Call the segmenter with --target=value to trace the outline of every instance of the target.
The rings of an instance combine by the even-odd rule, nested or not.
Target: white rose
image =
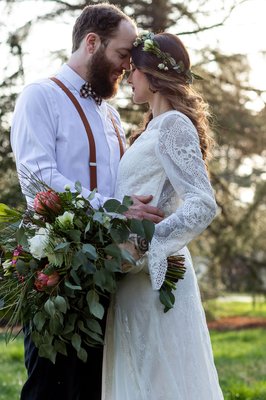
[[[56,219],[58,222],[61,228],[65,229],[69,229],[73,228],[73,224],[74,214],[70,212],[66,211],[65,211],[63,215],[58,216]]]
[[[49,232],[48,230],[44,228],[40,228],[35,236],[29,239],[28,239],[30,251],[34,258],[39,259],[46,257],[45,250],[46,247],[49,242]]]
[[[12,264],[12,260],[10,259],[8,259],[4,261],[2,265],[4,270],[9,269],[9,266],[10,268]]]
[[[84,208],[85,204],[84,199],[83,201],[83,197],[82,195],[78,195],[76,198],[76,207],[79,208]]]

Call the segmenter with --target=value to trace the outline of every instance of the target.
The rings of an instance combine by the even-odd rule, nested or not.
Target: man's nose
[[[123,59],[122,67],[123,69],[128,70],[130,69],[130,57],[127,57],[124,61]]]

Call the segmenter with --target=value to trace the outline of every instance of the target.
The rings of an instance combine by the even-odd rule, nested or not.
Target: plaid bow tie
[[[102,98],[95,93],[92,88],[90,83],[88,82],[84,82],[86,83],[82,85],[80,89],[80,96],[86,98],[90,97],[93,98],[97,105],[98,104],[100,106],[102,102]]]

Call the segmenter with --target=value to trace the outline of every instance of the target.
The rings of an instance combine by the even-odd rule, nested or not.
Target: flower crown
[[[158,57],[162,61],[158,65],[158,69],[163,71],[167,71],[171,69],[175,70],[178,74],[182,74],[186,76],[187,82],[191,84],[194,79],[202,80],[203,78],[198,75],[194,74],[190,69],[186,70],[183,62],[181,60],[177,63],[175,59],[168,53],[161,50],[158,43],[154,40],[155,34],[151,32],[147,31],[143,31],[135,40],[133,44],[134,47],[138,47],[141,44],[143,44],[143,51],[150,52]]]

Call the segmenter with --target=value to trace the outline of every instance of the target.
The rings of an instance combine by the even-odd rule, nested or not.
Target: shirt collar
[[[64,79],[68,81],[70,85],[76,89],[79,93],[81,87],[86,81],[70,67],[66,64],[63,64],[58,73],[58,75],[61,75]]]
[[[61,77],[65,79],[79,94],[81,86],[86,82],[79,74],[78,74],[68,65],[66,63],[61,66],[61,67],[58,72],[58,77],[62,76]],[[98,105],[99,109],[103,114],[103,115],[107,116],[107,104],[105,100],[103,99],[101,104],[99,107]],[[88,99],[88,101],[91,101],[93,105],[94,104],[96,105],[95,101],[92,99]]]

